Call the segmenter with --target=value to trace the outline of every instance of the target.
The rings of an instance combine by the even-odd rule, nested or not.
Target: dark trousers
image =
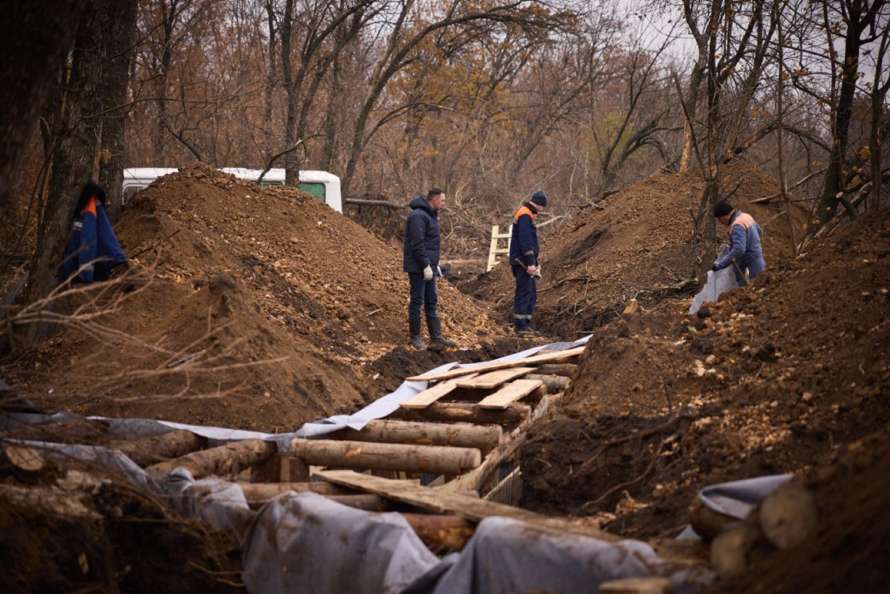
[[[536,302],[536,279],[528,274],[524,266],[513,264],[512,271],[516,284],[514,299],[514,321],[516,329],[523,329],[528,328],[531,323]]]
[[[409,273],[410,292],[409,311],[409,320],[420,320],[421,316],[421,308],[423,307],[427,320],[437,319],[437,298],[436,277],[429,281],[425,281],[422,273]]]

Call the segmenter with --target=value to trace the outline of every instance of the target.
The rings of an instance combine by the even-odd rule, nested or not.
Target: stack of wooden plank
[[[507,361],[496,361],[408,378],[427,382],[427,388],[401,404],[400,409],[388,419],[371,421],[361,430],[344,429],[320,439],[293,439],[287,452],[279,452],[274,443],[249,439],[206,449],[206,440],[188,432],[176,431],[158,437],[121,444],[121,448],[153,475],[162,476],[177,467],[185,467],[197,478],[216,475],[239,481],[250,505],[256,508],[284,492],[313,492],[343,504],[372,511],[414,510],[404,514],[421,537],[437,550],[459,548],[472,534],[474,523],[489,515],[506,515],[561,531],[570,527],[529,512],[469,495],[462,491],[478,489],[486,477],[516,449],[510,446],[535,416],[567,387],[577,366],[569,362],[583,352],[584,346]],[[434,479],[448,488],[422,487],[420,481]]]

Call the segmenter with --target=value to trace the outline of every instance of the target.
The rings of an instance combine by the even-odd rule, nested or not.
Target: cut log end
[[[44,458],[38,449],[21,445],[10,444],[3,447],[3,453],[7,461],[12,465],[21,470],[28,472],[36,472],[42,469],[45,463]]]
[[[808,490],[797,483],[790,482],[781,486],[765,498],[759,509],[758,515],[761,528],[769,541],[779,549],[786,549],[794,547],[802,543],[817,531],[818,523],[818,514],[814,498]]]
[[[739,522],[718,535],[712,542],[710,550],[710,557],[711,565],[720,577],[732,577],[740,574],[748,567],[751,553],[759,542],[763,541],[763,533],[755,522]]]

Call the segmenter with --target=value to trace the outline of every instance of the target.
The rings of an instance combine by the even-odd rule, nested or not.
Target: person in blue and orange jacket
[[[512,272],[516,282],[513,314],[515,329],[519,332],[530,332],[536,300],[536,280],[540,278],[539,245],[535,223],[536,217],[547,206],[547,197],[543,192],[537,191],[514,213],[509,256]]]
[[[127,259],[117,239],[105,209],[106,201],[106,194],[104,189],[93,181],[88,181],[83,188],[77,204],[71,226],[71,233],[64,254],[64,259],[59,274],[61,282],[88,283],[107,280],[115,267],[127,264]]]
[[[729,244],[720,257],[716,259],[712,266],[712,270],[717,271],[735,264],[735,273],[739,284],[745,284],[746,280],[744,275],[747,271],[748,278],[753,279],[767,267],[762,250],[762,230],[751,215],[734,208],[727,201],[720,201],[715,204],[713,212],[716,219],[727,227]]]

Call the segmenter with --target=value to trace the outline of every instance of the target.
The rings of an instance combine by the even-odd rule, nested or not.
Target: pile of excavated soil
[[[661,172],[635,184],[593,207],[582,210],[561,226],[558,234],[542,242],[543,277],[538,286],[538,300],[535,314],[537,327],[565,338],[573,338],[615,318],[632,297],[644,304],[651,305],[667,297],[694,293],[698,285],[693,280],[699,269],[694,239],[693,213],[697,212],[705,182],[698,173],[681,174]],[[722,167],[720,181],[721,194],[736,206],[752,214],[764,230],[764,248],[768,266],[791,254],[787,221],[778,202],[751,204],[752,200],[775,195],[779,191],[775,180],[747,161],[736,159]],[[514,282],[508,265],[502,263],[490,272],[462,285],[462,289],[478,298],[494,301],[500,314],[506,318],[510,315]]]
[[[82,413],[163,418],[178,421],[282,431],[321,416],[350,411],[406,375],[385,356],[407,341],[408,278],[402,271],[401,254],[352,221],[305,194],[291,188],[266,188],[199,165],[163,178],[139,194],[115,227],[121,242],[142,268],[151,267],[151,282],[128,295],[113,314],[102,319],[115,334],[99,336],[67,330],[40,350],[3,369],[4,376],[19,392],[47,409],[63,408]],[[426,363],[491,356],[486,345],[499,331],[485,312],[466,296],[444,281],[440,285],[440,310],[446,334],[465,352],[417,353]]]
[[[890,555],[890,515],[886,511],[888,490],[890,486],[890,433],[885,430],[848,445],[831,463],[818,466],[805,477],[803,483],[814,496],[819,519],[816,532],[797,547],[756,558],[745,574],[726,583],[717,583],[710,591],[737,594],[794,594],[800,592],[827,594],[843,592],[887,592],[890,584],[890,568],[886,562]]]
[[[748,288],[734,291],[696,318],[685,315],[690,300],[670,300],[628,319],[618,319],[595,332],[573,383],[557,413],[533,427],[521,457],[525,487],[525,504],[533,508],[596,515],[618,533],[640,536],[673,534],[687,522],[685,510],[697,489],[710,484],[796,470],[825,461],[839,447],[885,426],[890,418],[890,221],[886,212],[841,230],[800,258],[773,266]]]
[[[67,464],[67,468],[47,463],[40,471],[29,472],[7,464],[0,464],[0,562],[4,568],[2,581],[4,593],[92,592],[171,593],[201,592],[225,594],[244,591],[240,583],[240,552],[233,534],[209,531],[205,526],[179,517],[165,504],[114,478],[93,474],[95,468],[75,469],[77,463]]]

